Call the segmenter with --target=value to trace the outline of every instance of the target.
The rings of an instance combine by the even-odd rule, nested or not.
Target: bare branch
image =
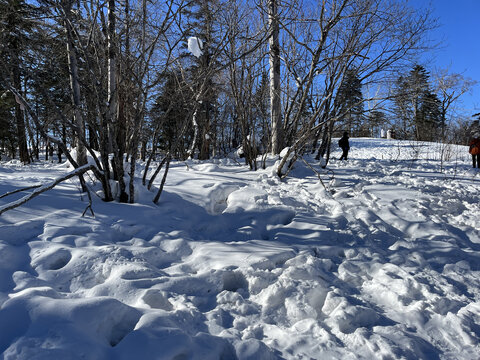
[[[92,164],[88,164],[81,167],[77,168],[73,171],[63,176],[56,178],[54,181],[44,185],[39,185],[37,190],[34,191],[30,194],[18,200],[5,205],[0,208],[0,215],[7,211],[18,207],[24,204],[42,193],[47,191],[53,188],[60,183],[73,177],[82,175],[84,173],[90,170],[94,170],[95,166]]]
[[[0,199],[16,193],[26,191],[37,188],[43,186],[41,185],[33,185],[28,187],[14,190],[6,193],[0,196]]]

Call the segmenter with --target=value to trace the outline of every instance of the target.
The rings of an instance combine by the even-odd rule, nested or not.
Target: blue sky
[[[480,0],[410,0],[411,5],[422,7],[431,7],[433,11],[433,16],[438,18],[439,27],[431,32],[431,39],[442,42],[441,48],[425,55],[425,66],[431,73],[435,68],[449,68],[451,73],[458,73],[470,78],[479,82],[474,88],[472,94],[465,94],[463,97],[463,109],[467,116],[480,112]]]

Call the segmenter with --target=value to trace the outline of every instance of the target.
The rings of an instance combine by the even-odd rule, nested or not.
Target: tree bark
[[[197,145],[199,132],[199,127],[197,119],[199,110],[199,105],[196,101],[195,104],[195,109],[192,118],[192,123],[194,131],[194,134],[192,142],[190,147],[188,151],[187,152],[189,158],[193,158],[195,153],[195,149]]]
[[[81,166],[87,163],[87,158],[85,146],[80,139],[85,137],[85,124],[81,108],[81,95],[78,71],[78,61],[75,46],[73,39],[73,33],[70,14],[73,2],[71,0],[63,1],[63,7],[65,19],[64,20],[65,31],[67,36],[67,49],[71,91],[72,103],[74,110],[74,122],[76,126],[77,163]]]
[[[157,204],[163,191],[164,186],[165,184],[169,169],[171,158],[170,154],[168,154],[166,160],[166,166],[165,170],[161,183],[160,187],[153,201],[156,205]]]
[[[128,202],[128,195],[126,192],[126,185],[124,179],[125,121],[125,103],[118,100],[117,67],[117,57],[115,0],[109,0],[108,3],[108,99],[107,130],[109,145],[109,152],[112,151],[114,155],[113,165],[115,178],[118,182],[120,191],[119,196],[119,202]]]
[[[270,97],[271,115],[272,137],[272,154],[279,154],[284,146],[284,139],[281,109],[280,94],[280,56],[279,33],[278,6],[278,0],[269,0],[268,7],[269,26],[271,33],[269,40],[269,52],[270,74]]]
[[[115,121],[117,106],[116,95],[117,88],[116,65],[115,31],[116,24],[115,17],[115,0],[108,0],[108,120],[107,124],[109,134],[108,138],[110,143],[110,148],[112,151],[113,144],[110,142],[114,141],[114,132],[112,128],[113,122]]]
[[[24,112],[22,111],[20,102],[16,96],[15,113],[16,127],[18,140],[19,156],[21,162],[25,164],[30,164],[30,159],[28,151],[27,142],[26,129],[24,116]],[[14,72],[14,85],[15,89],[19,92],[21,91],[20,74],[20,69],[15,65]]]

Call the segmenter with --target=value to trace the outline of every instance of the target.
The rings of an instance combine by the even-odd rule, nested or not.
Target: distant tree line
[[[85,164],[89,156],[95,164],[94,175],[102,183],[105,201],[135,202],[134,182],[137,161],[146,162],[142,185],[150,187],[163,168],[165,179],[171,159],[207,159],[240,150],[252,170],[262,165],[259,155],[288,148],[277,170],[279,177],[285,176],[297,158],[308,151],[328,161],[332,136],[347,129],[354,136],[370,136],[382,128],[391,127],[403,138],[430,140],[446,138],[451,131],[452,112],[458,98],[474,84],[457,74],[439,73],[434,82],[426,69],[419,65],[412,67],[416,55],[431,45],[424,42],[425,34],[436,25],[429,12],[414,10],[401,0],[329,0],[325,1],[279,0],[242,1],[210,0],[108,0],[103,2],[64,0],[0,0],[0,151],[27,164],[44,154],[47,159],[55,153],[60,161],[65,157],[77,168]],[[194,55],[186,49],[189,39],[197,39],[201,54]],[[118,184],[118,190],[112,190],[112,183]]]

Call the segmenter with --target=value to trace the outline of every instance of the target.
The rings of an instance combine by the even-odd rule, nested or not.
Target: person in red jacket
[[[479,120],[475,120],[470,128],[471,133],[469,141],[469,152],[472,156],[473,169],[474,168],[480,168],[480,122]]]
[[[469,142],[469,152],[472,156],[473,169],[474,168],[480,168],[480,133],[476,133],[472,137]]]

